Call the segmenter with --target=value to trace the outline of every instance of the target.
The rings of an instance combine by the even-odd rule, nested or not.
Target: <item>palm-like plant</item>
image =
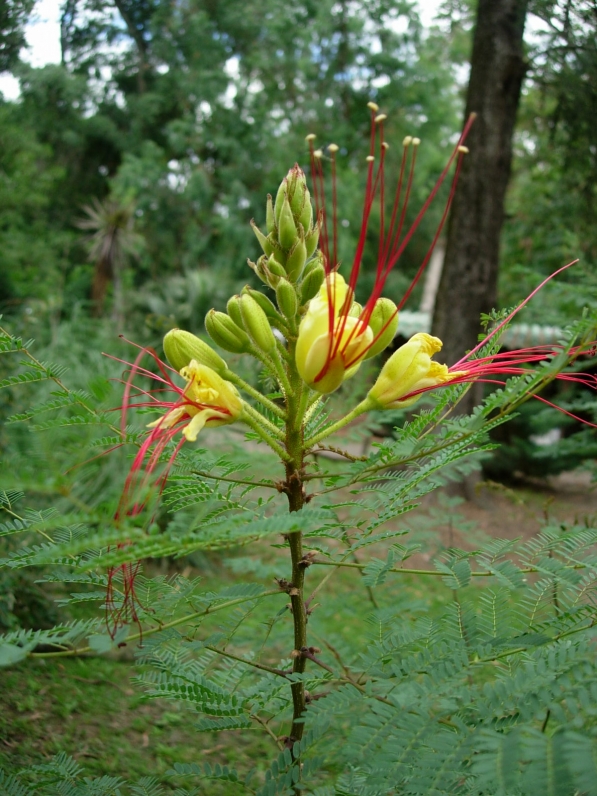
[[[89,259],[95,266],[92,290],[92,298],[97,316],[102,314],[108,284],[112,280],[114,293],[113,317],[116,322],[123,323],[123,282],[122,277],[128,256],[138,257],[143,240],[141,235],[134,230],[135,203],[131,200],[125,202],[109,197],[102,201],[94,198],[91,204],[82,208],[88,216],[75,222],[79,228],[93,231],[87,240]]]

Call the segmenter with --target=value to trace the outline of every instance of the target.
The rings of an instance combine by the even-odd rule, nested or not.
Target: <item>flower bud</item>
[[[461,374],[455,372],[450,374],[446,365],[440,364],[431,360],[431,356],[441,350],[442,342],[437,338],[425,333],[418,333],[396,351],[384,365],[377,380],[369,392],[369,397],[377,408],[403,408],[411,405],[418,399],[418,395],[404,398],[412,393],[431,388],[447,382]]]
[[[310,197],[310,193],[305,184],[303,194],[303,206],[301,211],[298,215],[298,222],[303,225],[304,230],[310,230],[313,218],[313,210]]]
[[[314,258],[308,261],[303,271],[303,279],[305,279],[308,274],[319,265],[324,266],[324,259],[323,255],[321,251],[319,251]]]
[[[309,230],[307,232],[305,236],[305,242],[307,258],[312,256],[316,249],[319,240],[320,230],[320,223],[319,218],[315,225]],[[303,225],[305,230],[309,229]]]
[[[170,364],[177,372],[188,365],[192,360],[210,368],[220,375],[227,371],[227,366],[224,360],[205,342],[191,333],[178,329],[173,329],[166,334],[163,341],[164,352]]]
[[[360,317],[363,311],[362,305],[357,302],[353,301],[350,308],[348,312],[349,317],[361,318]]]
[[[269,256],[273,252],[273,247],[270,240],[264,235],[252,219],[251,226],[258,240],[261,247],[265,254]]]
[[[251,345],[249,337],[243,330],[239,328],[229,316],[224,313],[216,311],[212,309],[208,313],[205,320],[206,329],[213,341],[225,350],[235,353],[244,353],[250,350]]]
[[[247,286],[242,289],[242,294],[248,294],[256,301],[269,319],[274,322],[279,322],[283,320],[277,311],[275,306],[271,300],[259,290],[255,290]]]
[[[272,201],[272,197],[269,193],[267,196],[266,215],[266,227],[268,231],[268,234],[270,234],[274,231],[276,227],[274,213],[274,209]]]
[[[300,231],[300,236],[291,250],[288,255],[285,267],[287,276],[290,281],[295,282],[299,279],[305,265],[307,257],[307,252],[301,226]]]
[[[285,197],[282,206],[278,223],[278,239],[281,247],[287,250],[292,248],[296,241],[298,236],[297,228],[293,216],[290,204],[287,197]]]
[[[325,270],[323,265],[320,261],[314,260],[315,267],[309,269],[308,273],[304,274],[301,286],[301,305],[305,304],[317,294],[325,278]],[[309,263],[307,267],[312,264]]]
[[[278,305],[284,316],[289,319],[295,319],[298,308],[298,300],[295,288],[288,280],[281,278],[276,288],[276,294]]]
[[[303,213],[308,193],[305,176],[301,168],[296,164],[289,172],[287,176],[287,196],[294,216],[298,217]]]
[[[274,216],[276,225],[279,226],[279,221],[283,203],[285,198],[287,197],[288,181],[286,176],[281,183],[278,189],[276,196],[274,208]]]
[[[267,354],[275,348],[276,343],[271,326],[265,313],[252,296],[245,293],[240,297],[240,306],[244,325],[248,332],[250,337],[258,348]]]
[[[280,264],[275,257],[275,255],[271,255],[267,262],[267,267],[270,272],[276,276],[282,277],[286,277],[286,271],[283,265]]]
[[[398,326],[398,311],[396,305],[390,300],[386,298],[380,298],[376,302],[369,321],[369,325],[373,331],[375,336],[373,345],[372,345],[365,358],[368,359],[383,351],[392,341],[396,333]]]
[[[227,303],[227,312],[234,322],[239,328],[244,330],[244,327],[241,314],[240,305],[239,307],[240,296],[236,295],[231,297]]]

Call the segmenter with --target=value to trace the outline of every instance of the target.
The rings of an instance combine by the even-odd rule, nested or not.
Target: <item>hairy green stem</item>
[[[336,432],[348,424],[358,416],[374,408],[371,400],[367,397],[345,416],[331,425],[319,432],[309,439],[305,441],[305,449],[309,449],[322,440]]]
[[[286,415],[283,409],[245,381],[231,370],[227,370],[224,375],[224,378],[239,387],[279,418],[285,421]]]
[[[262,426],[267,432],[281,441],[285,441],[285,434],[276,426],[272,423],[253,407],[245,401],[243,404],[244,411],[254,420]]]
[[[255,433],[285,462],[289,461],[290,458],[288,454],[281,445],[269,436],[259,424],[259,421],[253,419],[249,413],[245,413],[242,418],[243,422],[250,426]]]

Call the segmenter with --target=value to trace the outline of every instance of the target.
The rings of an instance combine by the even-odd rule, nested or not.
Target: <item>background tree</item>
[[[458,351],[474,347],[480,330],[479,316],[496,305],[500,237],[504,216],[504,201],[510,173],[512,154],[512,140],[525,68],[523,36],[528,0],[479,0],[473,39],[470,76],[467,93],[465,117],[475,111],[478,115],[469,138],[470,155],[466,158],[449,222],[445,261],[434,311],[433,332],[444,341],[443,355],[446,362],[456,361]]]

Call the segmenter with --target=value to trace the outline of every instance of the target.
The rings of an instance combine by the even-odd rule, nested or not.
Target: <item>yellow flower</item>
[[[180,374],[187,382],[185,388],[179,391],[181,400],[173,404],[166,404],[172,407],[167,414],[147,426],[151,428],[168,429],[189,420],[181,431],[188,441],[194,442],[204,426],[218,426],[231,423],[238,419],[242,412],[242,401],[236,388],[229,382],[221,378],[215,371],[193,359],[188,365],[180,370]]]
[[[303,380],[312,388],[321,393],[331,393],[339,387],[343,380],[352,376],[358,369],[374,338],[374,334],[370,327],[359,322],[359,318],[341,313],[349,294],[350,288],[340,274],[332,273],[327,277],[316,296],[310,301],[307,312],[300,324],[296,348],[296,366]]]
[[[428,390],[459,377],[462,373],[457,371],[449,373],[448,366],[432,361],[431,357],[443,348],[441,340],[426,333],[418,333],[396,351],[384,365],[377,380],[368,394],[376,408],[403,408],[411,405],[420,397],[419,391]]]

